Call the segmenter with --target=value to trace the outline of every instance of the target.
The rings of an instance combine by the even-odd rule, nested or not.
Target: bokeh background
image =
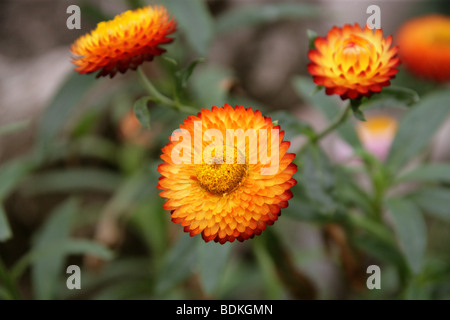
[[[156,105],[150,105],[151,130],[143,130],[129,112],[137,98],[146,94],[134,71],[107,80],[75,75],[69,49],[75,39],[94,28],[97,22],[111,18],[122,11],[156,1],[112,0],[94,1],[0,0],[0,125],[12,125],[12,131],[0,136],[0,165],[8,166],[0,177],[0,196],[13,236],[0,243],[0,256],[6,267],[17,272],[17,286],[21,297],[27,299],[288,299],[305,298],[332,299],[411,298],[450,299],[450,215],[444,211],[445,219],[427,216],[427,257],[432,257],[431,272],[404,283],[391,263],[384,264],[376,256],[355,254],[342,230],[327,222],[303,214],[301,204],[290,206],[272,228],[278,239],[271,234],[248,241],[223,245],[207,243],[183,233],[181,227],[170,222],[170,213],[163,210],[156,186],[160,151],[171,133],[186,116]],[[293,84],[294,77],[307,76],[308,28],[323,36],[333,26],[348,23],[366,24],[367,6],[375,4],[381,8],[381,24],[385,35],[395,35],[399,27],[410,18],[430,13],[450,14],[448,1],[397,0],[393,1],[315,1],[227,0],[193,1],[191,6],[182,3],[190,0],[157,1],[168,6],[179,22],[179,30],[165,55],[174,59],[182,66],[199,57],[207,59],[195,69],[189,84],[187,100],[196,106],[208,108],[225,103],[249,106],[277,115],[283,129],[282,109],[285,119],[296,118],[320,130],[328,120]],[[450,123],[447,119],[428,144],[427,161],[445,163],[450,160]],[[173,66],[161,57],[144,65],[145,71],[163,91],[170,92],[171,80],[167,75]],[[434,90],[438,84],[415,77],[403,67],[393,83],[414,89],[421,95]],[[350,147],[333,134],[322,142],[323,150],[333,165],[343,161]],[[82,266],[82,290],[68,290],[65,285],[65,267],[71,264]],[[382,265],[382,290],[368,290],[365,285],[366,269],[369,264]],[[81,30],[66,29],[67,7],[73,3],[81,7]],[[305,140],[304,136],[288,132],[294,153]],[[277,242],[280,257],[289,256],[285,264],[278,264],[270,246],[272,240]],[[389,104],[382,110],[395,117],[401,117],[403,110]],[[306,294],[301,284],[312,285],[314,294]],[[449,193],[443,196],[448,208],[440,207],[439,212],[448,210]],[[72,238],[79,241],[61,248],[58,243],[69,243]],[[7,285],[0,282],[3,292]]]

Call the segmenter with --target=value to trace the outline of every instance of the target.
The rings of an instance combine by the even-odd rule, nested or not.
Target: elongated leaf
[[[46,146],[50,143],[51,139],[55,138],[61,131],[77,106],[78,106],[82,99],[95,82],[95,75],[81,75],[73,71],[61,87],[44,113],[37,134],[39,143]]]
[[[257,26],[266,23],[278,21],[284,19],[303,19],[317,16],[320,12],[319,8],[313,5],[298,3],[275,3],[271,4],[255,4],[239,5],[219,16],[216,23],[216,32],[219,33],[233,32],[240,28],[252,26]]]
[[[109,171],[97,169],[89,169],[73,169],[63,170],[59,169],[33,175],[25,180],[22,187],[24,191],[29,194],[58,193],[62,193],[86,191],[113,192],[118,187],[122,179],[118,174]]]
[[[420,100],[418,93],[411,89],[403,87],[390,86],[385,88],[379,93],[375,94],[368,98],[364,97],[361,103],[361,108],[364,109],[386,107],[398,106],[411,107]]]
[[[188,66],[177,72],[176,71],[176,76],[179,82],[179,87],[184,88],[187,86],[189,78],[191,77],[192,73],[198,64],[199,63],[203,62],[206,60],[203,58],[198,58],[194,60],[188,65]]]
[[[11,238],[12,236],[12,232],[9,224],[8,219],[5,212],[2,204],[0,204],[0,242],[3,242]]]
[[[0,126],[0,137],[4,135],[6,135],[20,131],[24,129],[29,126],[30,122],[30,120],[22,120],[16,122],[10,123]]]
[[[448,104],[450,100],[450,92],[448,91],[440,91],[423,97],[421,101],[404,116],[400,123],[398,131],[391,148],[387,163],[394,172],[400,168],[406,163],[422,152],[448,115],[450,111]]]
[[[328,120],[333,121],[338,116],[341,111],[341,109],[335,97],[329,96],[326,95],[323,90],[316,92],[317,87],[309,77],[303,77],[299,76],[294,78],[292,83],[294,88],[301,98],[303,99],[311,105],[317,107],[325,116]],[[338,134],[351,145],[354,147],[360,147],[361,145],[353,125],[348,120],[337,129]]]
[[[116,163],[117,161],[118,148],[116,144],[110,140],[97,136],[84,136],[74,141],[71,141],[63,147],[58,148],[51,153],[49,158],[53,161],[57,161],[59,160],[66,159],[70,156],[75,154],[81,157],[92,158],[98,159],[104,161],[111,163]]]
[[[113,252],[102,244],[90,240],[78,239],[66,239],[68,240],[53,243],[51,245],[33,249],[20,259],[13,267],[11,274],[14,279],[18,279],[29,266],[39,262],[40,260],[52,259],[57,256],[80,255],[91,255],[106,260],[111,260],[114,256]]]
[[[258,262],[258,266],[261,270],[263,280],[265,285],[266,297],[271,300],[282,299],[283,295],[283,286],[277,274],[276,266],[274,262],[267,251],[267,249],[262,241],[256,241],[252,243],[253,251]]]
[[[347,217],[352,224],[356,227],[364,230],[373,237],[378,239],[384,243],[389,246],[395,247],[395,240],[390,231],[385,225],[378,222],[364,215],[351,213]]]
[[[198,252],[199,246],[197,238],[189,238],[186,234],[181,234],[174,245],[168,253],[164,260],[164,262],[159,275],[155,290],[158,296],[165,293],[173,287],[191,275],[195,267],[195,263],[198,258]]]
[[[411,195],[411,200],[418,204],[425,212],[433,215],[437,217],[445,220],[450,221],[450,188],[436,187],[426,187],[428,188],[423,188]]]
[[[204,290],[207,295],[211,296],[217,289],[223,277],[224,270],[230,257],[231,249],[231,244],[226,244],[219,247],[213,243],[206,244],[200,243],[198,265],[198,270],[201,283]]]
[[[397,179],[397,182],[411,181],[430,182],[446,182],[450,183],[450,164],[443,164],[434,163],[430,164],[425,164],[418,167],[404,174]]]
[[[162,0],[158,1],[165,6],[173,15],[177,21],[180,28],[186,37],[189,44],[196,53],[202,56],[206,56],[213,36],[213,20],[211,14],[208,9],[205,1],[199,0],[191,0],[187,1],[183,0]]]
[[[314,132],[311,126],[297,118],[292,116],[290,112],[282,110],[277,111],[267,114],[271,117],[272,121],[278,121],[278,123],[285,132],[285,140],[291,141],[295,137],[301,134],[308,135],[311,139],[314,135]]]
[[[319,148],[309,147],[304,155],[301,171],[303,178],[301,183],[305,190],[305,193],[317,210],[323,214],[328,215],[332,215],[337,212],[338,205],[335,201],[334,197],[335,177],[333,170],[325,155]]]
[[[26,157],[22,159],[16,159],[7,163],[3,164],[0,168],[0,201],[3,201],[14,189],[27,174],[31,171],[34,166]]]
[[[36,238],[33,250],[39,251],[56,243],[67,241],[69,236],[71,223],[78,209],[78,202],[73,199],[71,199],[54,209],[51,215]],[[62,255],[58,254],[37,260],[33,265],[32,272],[34,296],[38,299],[51,299],[58,281],[64,261]]]
[[[397,233],[400,246],[408,262],[411,269],[414,273],[419,273],[422,267],[427,243],[427,234],[425,222],[421,213],[413,202],[407,200],[407,199],[393,198],[386,202],[394,224]]]
[[[396,266],[399,271],[399,276],[402,283],[406,283],[407,277],[409,274],[409,267],[403,255],[397,247],[385,242],[381,239],[368,234],[366,235],[362,235],[356,236],[353,240],[354,245],[358,248],[362,249],[369,256],[379,260],[382,262],[390,263]]]
[[[142,127],[146,128],[150,128],[150,113],[147,103],[153,99],[150,97],[142,97],[135,102],[133,110],[135,115]]]

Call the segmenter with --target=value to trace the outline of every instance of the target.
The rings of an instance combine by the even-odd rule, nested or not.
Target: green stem
[[[0,278],[2,281],[4,285],[9,292],[12,299],[15,300],[19,300],[20,298],[19,292],[16,285],[14,281],[10,275],[8,270],[4,264],[1,258],[0,259]]]
[[[178,111],[186,113],[197,113],[198,111],[197,109],[190,106],[183,105],[178,102],[173,100],[159,92],[156,88],[141,69],[142,68],[138,68],[137,72],[138,72],[140,78],[145,88],[150,95],[157,101],[163,104],[173,108]]]
[[[318,142],[332,132],[347,120],[348,116],[350,115],[351,109],[351,105],[350,102],[339,116],[326,128],[318,134],[309,140],[308,141],[300,150],[297,154],[298,155],[304,153],[308,146],[313,143],[314,144],[318,143]]]

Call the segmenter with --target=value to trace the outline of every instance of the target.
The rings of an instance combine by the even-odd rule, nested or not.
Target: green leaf
[[[185,234],[180,234],[177,241],[167,254],[165,258],[157,279],[157,283],[155,289],[156,293],[158,296],[162,295],[191,275],[195,267],[195,263],[198,258],[198,250],[199,248],[198,237],[190,238]]]
[[[199,104],[206,108],[209,108],[213,106],[222,106],[227,99],[228,89],[224,84],[226,80],[231,78],[231,74],[229,70],[215,66],[209,66],[204,68],[199,68],[192,77],[192,88]]]
[[[166,61],[171,65],[174,67],[178,66],[178,64],[177,60],[174,59],[170,57],[164,56],[161,57],[161,58]]]
[[[418,167],[402,175],[397,179],[397,183],[408,181],[429,182],[445,182],[450,183],[450,164],[438,163],[433,163],[429,164],[425,164]]]
[[[142,126],[142,127],[146,128],[150,128],[150,112],[147,105],[148,102],[154,100],[150,97],[142,97],[135,102],[133,109],[136,117]]]
[[[390,230],[383,224],[365,215],[358,214],[354,213],[350,213],[347,217],[352,225],[365,231],[372,236],[380,240],[384,243],[390,246],[395,247],[395,240]]]
[[[18,279],[22,275],[29,265],[32,265],[42,260],[52,259],[57,256],[65,257],[69,255],[91,255],[104,260],[111,260],[114,256],[113,252],[102,244],[90,240],[80,239],[70,239],[60,242],[51,244],[45,247],[33,249],[25,255],[16,263],[12,269],[11,274],[14,279]]]
[[[171,13],[177,21],[180,28],[189,44],[196,53],[202,56],[207,56],[213,35],[213,19],[209,11],[205,1],[199,0],[191,0],[187,1],[183,0],[162,0],[158,1],[165,6]]]
[[[358,248],[359,248],[369,256],[379,260],[382,262],[390,263],[396,266],[398,270],[399,277],[405,284],[409,273],[409,268],[401,252],[394,245],[387,243],[381,239],[373,236],[369,234],[359,235],[353,238],[353,244]]]
[[[411,89],[403,87],[394,86],[390,86],[385,88],[379,93],[374,94],[368,98],[366,97],[362,98],[361,104],[361,108],[366,109],[370,108],[374,108],[398,106],[410,107],[419,102],[420,98],[417,92]]]
[[[450,189],[441,187],[426,187],[428,188],[423,188],[412,194],[410,198],[421,208],[427,213],[431,214],[439,218],[450,222],[450,211],[449,207],[450,201]]]
[[[324,91],[317,91],[317,85],[314,84],[311,78],[299,76],[294,78],[292,83],[295,90],[301,98],[305,100],[309,104],[318,108],[326,117],[330,122],[337,118],[341,110],[341,108],[336,97],[326,95]],[[338,134],[353,147],[362,147],[353,125],[349,120],[340,126],[337,130]]]
[[[64,145],[51,151],[49,155],[49,161],[62,161],[75,155],[84,158],[93,158],[115,164],[117,163],[117,154],[119,151],[119,147],[112,140],[93,135],[91,136],[84,136],[71,141]]]
[[[309,48],[310,50],[315,49],[315,41],[318,36],[318,34],[314,31],[310,29],[307,29],[307,36],[309,40]]]
[[[259,238],[252,243],[253,252],[258,263],[258,266],[261,270],[262,276],[265,286],[266,297],[271,300],[283,299],[283,286],[278,276],[276,266],[270,255],[267,250],[267,248],[264,244]]]
[[[305,195],[309,198],[316,209],[323,214],[330,216],[336,213],[338,206],[334,199],[335,177],[333,169],[326,156],[319,148],[313,147],[309,147],[304,154],[302,166],[299,171],[300,171],[303,177],[301,184],[305,191]]]
[[[28,120],[23,120],[11,123],[10,123],[0,126],[0,137],[6,135],[20,131],[28,127],[31,122],[29,118]]]
[[[212,296],[216,291],[223,277],[224,271],[230,256],[232,245],[228,243],[220,246],[214,243],[200,243],[198,263],[198,269],[200,281],[204,291],[208,296]]]
[[[425,222],[421,213],[414,203],[405,199],[396,198],[392,198],[387,201],[387,206],[393,221],[397,233],[400,246],[408,262],[411,269],[414,273],[419,273],[423,265],[425,252],[427,244],[427,232]]]
[[[73,199],[70,199],[54,209],[50,217],[40,231],[35,239],[33,250],[38,251],[53,245],[56,243],[67,241],[69,236],[71,223],[76,214],[79,209],[79,202]],[[43,256],[33,264],[32,273],[34,295],[36,299],[52,299],[55,288],[59,279],[64,262],[64,258],[61,254],[56,254],[51,256],[47,256],[44,260]]]
[[[318,7],[313,5],[297,3],[277,3],[273,4],[257,4],[239,5],[232,9],[227,11],[218,17],[216,23],[216,33],[222,33],[233,32],[240,28],[258,26],[267,23],[278,21],[284,19],[302,19],[314,17],[319,15],[320,11]]]
[[[12,233],[11,229],[9,225],[8,219],[5,211],[4,210],[3,205],[0,204],[0,242],[3,242],[11,238],[12,237]]]
[[[194,60],[186,67],[179,71],[175,74],[177,78],[180,87],[184,89],[187,86],[189,78],[191,77],[192,73],[197,65],[198,63],[206,61],[205,60],[205,59],[201,57]]]
[[[74,111],[80,104],[87,91],[92,87],[96,80],[95,75],[81,75],[73,71],[58,91],[50,104],[46,109],[40,123],[37,134],[37,138],[41,146],[50,147],[50,141],[59,135]]]
[[[404,116],[400,123],[398,131],[391,147],[387,161],[387,165],[395,172],[421,152],[422,152],[448,115],[450,111],[448,104],[450,100],[450,93],[448,90],[433,93],[423,97],[421,101]]]
[[[23,158],[19,159],[15,159],[7,163],[3,164],[0,168],[0,202],[7,198],[7,197],[33,168],[34,166],[29,160],[28,158]]]
[[[138,207],[133,212],[131,216],[131,223],[152,253],[152,263],[156,265],[160,262],[160,257],[162,257],[166,250],[168,241],[167,219],[167,213],[163,208],[164,201],[159,197],[150,197],[144,201],[141,200]]]
[[[57,169],[33,175],[26,179],[22,185],[23,191],[28,194],[62,193],[79,192],[86,191],[113,192],[118,187],[122,180],[119,174],[107,170],[93,169],[83,168],[85,169]]]
[[[352,99],[350,101],[352,111],[355,118],[360,121],[366,121],[366,119],[362,111],[361,110],[361,102],[360,100]]]
[[[278,110],[280,111],[271,112],[268,114],[274,122],[275,120],[274,126],[279,125],[284,132],[285,130],[285,140],[291,141],[296,136],[303,134],[311,138],[316,134],[310,125],[297,118],[292,116],[292,114],[288,111],[282,110]]]

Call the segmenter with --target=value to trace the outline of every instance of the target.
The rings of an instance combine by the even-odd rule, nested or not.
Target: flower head
[[[450,81],[450,17],[441,15],[429,15],[420,17],[407,21],[399,30],[397,37],[397,42],[399,46],[399,54],[406,67],[415,74],[421,77],[434,80],[439,82]]]
[[[82,36],[73,43],[71,50],[74,56],[73,63],[77,66],[75,70],[82,74],[95,72],[100,70],[98,77],[108,75],[112,78],[118,71],[123,73],[129,69],[135,69],[145,61],[150,61],[156,56],[161,54],[166,51],[157,45],[168,43],[174,40],[166,36],[176,31],[176,22],[169,15],[166,9],[161,6],[148,6],[143,8],[131,11],[127,11],[117,16],[112,20],[104,22],[100,22],[95,30],[88,34]]]
[[[401,61],[396,57],[397,47],[391,48],[392,37],[383,38],[382,29],[372,30],[366,26],[363,30],[358,24],[353,25],[346,25],[341,28],[333,27],[328,33],[326,37],[317,37],[314,42],[315,48],[309,51],[308,56],[311,62],[308,66],[308,70],[317,85],[324,86],[328,95],[337,94],[344,100],[349,98],[354,99],[364,96],[369,96],[373,93],[382,91],[382,87],[390,85],[390,81],[398,71],[396,68]]]
[[[201,234],[206,242],[213,240],[222,244],[228,241],[232,242],[236,239],[242,241],[258,235],[277,220],[281,209],[288,207],[288,201],[293,195],[289,189],[297,183],[292,177],[297,170],[296,165],[292,163],[295,155],[287,152],[290,142],[283,141],[284,133],[279,126],[273,126],[271,119],[250,108],[246,109],[242,106],[233,108],[227,104],[223,107],[214,107],[210,110],[202,109],[198,115],[188,117],[180,127],[171,137],[167,146],[163,148],[161,158],[165,161],[157,168],[161,175],[158,188],[164,190],[159,194],[168,200],[164,203],[164,208],[171,211],[172,221],[181,224],[191,236]]]
[[[378,115],[367,116],[367,121],[359,121],[356,128],[358,136],[366,150],[373,154],[376,157],[381,160],[385,160],[389,152],[390,147],[398,129],[398,121],[393,117],[386,114],[378,114]]]

